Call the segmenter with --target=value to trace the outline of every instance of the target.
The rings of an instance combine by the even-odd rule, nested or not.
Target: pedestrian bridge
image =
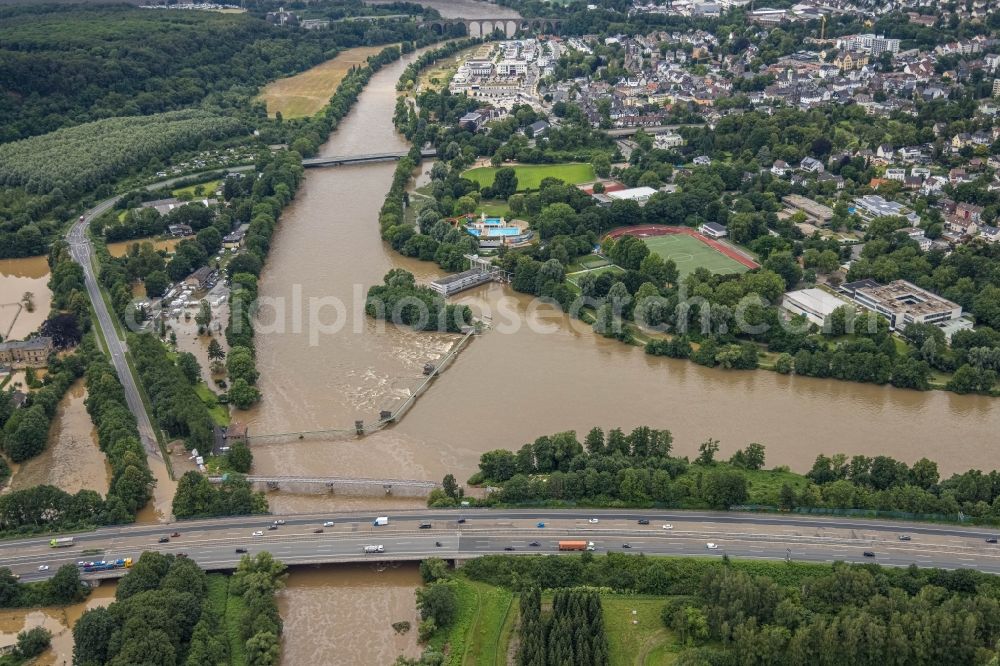
[[[344,165],[373,162],[396,161],[408,155],[410,151],[398,151],[396,152],[336,156],[306,158],[302,160],[303,167],[312,168]],[[436,155],[436,150],[432,148],[426,148],[421,151],[421,157],[432,157]]]
[[[245,477],[255,488],[268,491],[285,491],[302,494],[316,493],[379,496],[387,495],[411,497],[425,497],[440,485],[431,481],[400,479],[385,479],[338,477],[278,476],[251,476]],[[222,477],[210,477],[212,483],[222,483]]]

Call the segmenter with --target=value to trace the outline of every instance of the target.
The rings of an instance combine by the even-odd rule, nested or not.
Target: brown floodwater
[[[84,602],[63,607],[51,607],[27,609],[0,609],[0,647],[15,644],[17,633],[39,626],[47,628],[52,634],[51,648],[30,663],[36,666],[61,666],[72,663],[73,642],[72,629],[76,622],[86,610],[108,605],[113,602],[116,589],[116,581],[104,581],[100,587],[93,589],[88,597]]]
[[[71,494],[83,489],[95,490],[103,495],[107,493],[110,476],[110,469],[105,456],[98,447],[96,431],[84,404],[87,394],[83,381],[78,379],[70,388],[60,403],[50,431],[47,447],[41,454],[19,465],[11,483],[11,489],[18,490],[44,484],[53,485]]]
[[[740,372],[710,369],[687,362],[646,356],[641,350],[593,335],[589,328],[546,309],[498,284],[463,293],[457,300],[490,317],[494,328],[473,341],[398,425],[360,440],[350,437],[308,438],[254,447],[257,473],[436,479],[451,471],[461,480],[474,473],[480,454],[495,448],[515,449],[540,435],[573,429],[581,436],[592,426],[631,428],[642,424],[673,431],[676,453],[691,456],[708,437],[720,439],[724,456],[752,441],[766,445],[768,466],[784,465],[806,471],[818,453],[887,454],[909,462],[925,456],[937,461],[943,473],[1000,466],[996,437],[1000,429],[1000,413],[993,399],[934,391],[923,393],[863,384],[785,376],[765,371]],[[420,383],[422,365],[444,355],[456,337],[384,327],[366,318],[361,311],[365,291],[390,268],[406,268],[422,283],[441,273],[434,264],[403,258],[379,240],[377,214],[395,167],[392,163],[310,170],[293,204],[283,214],[260,286],[266,302],[259,319],[258,361],[263,402],[246,415],[251,435],[351,427],[355,419],[374,420],[380,410],[396,406]],[[323,154],[401,150],[406,144],[391,128],[395,82],[405,61],[389,66],[373,78],[354,109],[323,148]],[[305,510],[309,496],[272,502],[276,510]],[[339,508],[338,498],[316,497],[316,508]],[[326,297],[344,304],[310,308]],[[327,327],[310,326],[310,312]]]
[[[181,242],[182,238],[154,239],[156,238],[142,238],[116,242],[107,244],[107,248],[111,257],[118,257],[125,256],[128,252],[130,246],[143,243],[151,243],[156,251],[163,250],[169,254],[173,252],[175,247]]]
[[[36,331],[48,315],[51,304],[51,293],[47,285],[49,277],[49,267],[45,256],[0,260],[0,338],[13,340],[22,339],[32,332]],[[29,291],[32,295],[33,311],[29,312],[22,304],[22,299]]]
[[[279,609],[284,622],[282,642],[282,663],[340,666],[363,664],[373,666],[389,666],[398,656],[417,657],[420,651],[417,641],[419,619],[415,601],[415,590],[421,583],[418,567],[413,563],[379,570],[373,565],[333,565],[294,569],[288,577],[286,588],[278,594]],[[391,624],[406,621],[412,626],[406,633],[396,633]]]

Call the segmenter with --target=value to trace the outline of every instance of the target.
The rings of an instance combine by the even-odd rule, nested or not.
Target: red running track
[[[633,227],[621,227],[606,234],[605,238],[617,238],[621,236],[628,235],[639,237],[658,236],[672,234],[683,234],[693,237],[707,245],[716,251],[734,260],[750,269],[760,268],[758,264],[742,253],[729,246],[707,237],[691,228],[665,225],[644,225]]]

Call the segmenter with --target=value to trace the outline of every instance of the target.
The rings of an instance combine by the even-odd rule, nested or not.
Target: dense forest
[[[365,311],[368,316],[378,319],[387,320],[396,325],[410,326],[416,330],[446,332],[459,332],[472,323],[472,311],[468,306],[452,304],[448,304],[442,296],[428,287],[416,285],[414,276],[403,269],[392,269],[384,276],[383,284],[370,287],[366,295]]]
[[[896,512],[931,515],[939,519],[958,520],[959,515],[987,524],[1000,523],[1000,472],[972,470],[942,479],[936,462],[923,458],[910,465],[887,456],[818,455],[811,470],[802,476],[781,468],[765,471],[766,447],[756,442],[734,452],[727,462],[719,458],[720,443],[712,438],[700,444],[695,460],[673,455],[674,442],[671,432],[641,426],[627,433],[619,429],[592,428],[581,443],[572,431],[540,437],[516,450],[499,449],[482,454],[478,471],[468,482],[474,485],[489,485],[495,489],[483,501],[486,505],[537,504],[565,505],[702,508],[725,509],[749,505],[804,513],[849,510]],[[456,506],[462,498],[454,478],[449,476],[428,500],[433,506]]]
[[[633,556],[614,553],[605,556],[485,557],[467,561],[462,570],[470,578],[521,591],[527,597],[535,587],[556,590],[585,586],[621,593],[665,596],[661,620],[684,647],[674,663],[686,666],[757,666],[867,664],[905,665],[986,664],[997,658],[996,642],[1000,636],[1000,607],[996,577],[970,570],[898,569],[867,565],[772,564],[696,558],[668,558]]]
[[[540,590],[536,587],[522,593],[520,601],[519,645],[515,660],[518,666],[561,666],[565,664],[585,664],[595,666],[608,666],[608,648],[599,594],[593,590],[558,590],[554,593],[550,612],[542,617]]]

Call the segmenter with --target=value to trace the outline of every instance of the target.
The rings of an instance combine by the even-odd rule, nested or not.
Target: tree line
[[[751,443],[725,460],[719,459],[720,442],[711,438],[700,444],[695,459],[673,455],[674,443],[672,433],[643,426],[631,430],[592,428],[581,443],[573,430],[540,437],[516,450],[498,449],[481,454],[478,472],[469,479],[471,485],[489,485],[493,490],[481,503],[488,505],[576,503],[591,506],[654,506],[725,509],[750,505],[803,512],[847,510],[901,512],[957,519],[958,515],[987,524],[1000,522],[1000,472],[972,470],[942,478],[936,462],[923,458],[910,465],[887,456],[818,455],[812,468],[804,476],[781,468],[765,471],[766,449],[760,443]],[[432,506],[457,506],[462,497],[454,477],[449,476],[427,501]]]
[[[268,513],[268,504],[263,492],[254,492],[249,482],[239,474],[228,474],[220,483],[213,483],[203,474],[196,471],[188,471],[179,479],[172,505],[173,514],[179,519],[258,514]]]
[[[593,590],[563,589],[556,590],[553,596],[551,611],[543,617],[541,611],[541,596],[539,588],[535,587],[523,592],[520,599],[519,645],[516,657],[517,666],[559,666],[563,664],[592,664],[596,666],[605,666],[609,663],[607,637],[605,630],[599,593]]]

